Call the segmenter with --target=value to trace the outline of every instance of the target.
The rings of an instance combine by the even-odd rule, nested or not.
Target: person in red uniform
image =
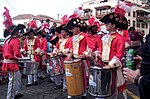
[[[32,29],[31,29],[27,32],[28,36],[29,37],[24,40],[24,42],[22,52],[23,54],[31,58],[31,62],[33,62],[35,67],[38,68],[39,66],[40,57],[38,53],[40,52],[40,43],[38,38],[34,37],[35,33],[36,32]],[[33,84],[32,76],[31,74],[28,74],[28,82],[27,87],[33,85],[34,84],[36,87],[38,79],[37,76],[38,75],[37,72],[38,71],[36,71],[33,76],[34,78],[34,83]]]
[[[16,99],[23,96],[24,95],[20,94],[21,82],[21,74],[19,70],[18,60],[21,58],[22,58],[20,51],[20,43],[19,38],[18,40],[20,34],[19,31],[20,29],[24,29],[25,27],[24,25],[20,24],[19,23],[16,27],[15,25],[13,29],[10,33],[11,36],[5,40],[3,48],[4,49],[3,51],[3,55],[4,59],[3,61],[2,70],[7,71],[8,71],[9,75],[9,80],[7,94],[7,99]]]
[[[65,24],[62,26],[61,32],[62,38],[60,38],[56,46],[58,50],[58,53],[60,56],[61,61],[63,70],[64,72],[64,66],[63,61],[66,60],[68,52],[69,52],[69,39],[68,41],[69,37],[67,36],[69,31],[69,30],[64,28]],[[66,79],[65,75],[63,75],[63,89],[62,90],[63,92],[67,90]]]
[[[131,47],[130,46],[130,40],[128,30],[124,30],[118,29],[118,33],[122,35],[125,39],[125,48]]]
[[[84,22],[80,20],[82,19],[76,18],[72,18],[74,19],[71,19],[65,27],[66,28],[72,31],[73,33],[73,38],[72,36],[69,40],[70,44],[69,43],[70,56],[69,54],[67,60],[71,60],[72,58],[72,57],[76,59],[80,58],[80,60],[81,58],[84,65],[82,65],[83,77],[84,85],[85,93],[82,95],[83,97],[86,96],[87,81],[88,73],[88,66],[86,62],[86,57],[88,53],[87,51],[87,47],[86,34],[82,32],[81,31],[81,27],[84,27],[80,24],[85,25],[87,24],[81,24]],[[70,96],[67,97],[70,98]]]
[[[91,63],[96,65],[97,63],[98,65],[98,60],[99,62],[98,57],[99,55],[100,57],[101,49],[101,39],[100,35],[97,34],[98,30],[98,27],[95,25],[94,25],[90,27],[89,26],[88,31],[89,35],[87,37],[87,41],[88,47],[92,50],[93,56],[94,57],[96,58],[94,58],[89,62],[93,62],[95,63]]]
[[[111,97],[108,97],[112,99],[117,99],[118,95],[118,91],[121,92],[125,89],[126,85],[125,84],[125,80],[123,76],[122,69],[122,59],[124,54],[125,46],[125,41],[124,37],[117,32],[116,31],[117,27],[118,28],[125,30],[128,28],[128,23],[126,18],[125,17],[114,12],[112,13],[110,13],[101,18],[101,20],[100,21],[106,24],[106,28],[109,33],[102,37],[102,48],[101,59],[104,63],[105,62],[109,63],[102,68],[106,69],[115,68],[116,70],[116,74],[115,79],[116,77],[116,82],[113,82],[116,84],[116,88],[115,91]]]
[[[40,66],[38,74],[38,78],[39,77],[42,79],[46,78],[45,77],[46,61],[45,63],[46,58],[47,46],[47,41],[45,37],[46,37],[46,34],[44,30],[40,30],[36,33],[39,40],[40,46],[40,53],[38,53],[41,59],[40,60]]]

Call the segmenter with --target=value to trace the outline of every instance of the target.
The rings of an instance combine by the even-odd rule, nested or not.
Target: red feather
[[[4,19],[3,24],[4,24],[6,29],[7,29],[11,26],[13,25],[11,15],[10,17],[9,11],[5,6],[4,8],[5,10],[3,14]]]
[[[69,21],[67,17],[69,16],[65,15],[61,18],[62,23],[61,21],[62,24],[67,24],[68,22]]]
[[[126,12],[124,9],[119,8],[119,5],[117,5],[115,9],[115,11],[116,13],[124,16]]]
[[[37,29],[37,25],[35,20],[30,21],[30,25],[29,23],[30,27],[30,28]]]
[[[94,23],[95,18],[93,17],[92,17],[88,19],[88,22],[91,27]]]

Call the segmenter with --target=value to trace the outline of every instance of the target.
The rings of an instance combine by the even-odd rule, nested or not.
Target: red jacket
[[[40,48],[40,43],[38,38],[33,38],[35,39],[33,48],[34,52],[37,48]],[[25,49],[26,53],[28,51],[28,47],[27,42],[29,40],[25,39],[24,42],[23,49]],[[37,63],[40,59],[39,55],[34,54],[34,59]]]
[[[3,55],[4,59],[17,60],[15,57],[15,56],[19,58],[21,58],[20,47],[20,43],[19,39],[14,37],[14,38],[11,39],[9,43],[9,39],[5,41],[3,48],[4,50],[3,51]],[[15,71],[19,70],[19,67],[17,62],[15,63],[3,63],[2,68],[2,70],[9,71]]]
[[[73,51],[73,54],[78,55],[84,54],[82,53],[85,52],[87,48],[87,44],[86,37],[85,33],[81,32],[79,35],[78,33],[79,37],[78,36],[77,41],[73,41],[76,35],[75,35],[68,40],[70,40],[69,43],[70,41],[69,48],[69,49]],[[75,47],[73,43],[77,43],[79,46],[76,47],[76,45]]]
[[[46,52],[47,50],[47,42],[46,38],[39,38],[38,37],[39,41],[40,46],[39,46],[42,51]]]
[[[88,35],[87,38],[87,44],[90,49],[92,49],[92,53],[93,52],[97,50],[100,51],[101,49],[101,39],[99,35]]]

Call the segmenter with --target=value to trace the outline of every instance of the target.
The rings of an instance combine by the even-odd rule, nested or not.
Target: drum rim
[[[64,63],[71,63],[80,62],[82,60],[80,59],[74,59],[70,61],[64,61]]]
[[[88,93],[93,96],[96,97],[102,98],[106,98],[112,96],[112,93],[111,93],[108,95],[97,95],[90,92],[90,90],[88,90]]]

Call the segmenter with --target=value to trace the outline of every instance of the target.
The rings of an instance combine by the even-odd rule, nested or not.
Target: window
[[[128,16],[130,16],[130,12],[128,12]]]
[[[89,5],[93,5],[94,3],[95,2],[90,2]]]
[[[135,21],[133,21],[133,27],[135,27]]]
[[[147,24],[146,22],[145,27],[148,28],[148,23]]]
[[[142,28],[145,28],[145,23],[143,21],[142,26]]]
[[[138,21],[136,26],[140,28],[140,21],[139,23]]]
[[[135,17],[135,11],[133,11],[133,17]]]
[[[130,26],[130,20],[128,20],[128,26]]]

